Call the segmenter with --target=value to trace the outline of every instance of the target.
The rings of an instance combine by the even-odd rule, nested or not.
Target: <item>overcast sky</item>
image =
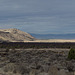
[[[75,0],[0,0],[0,29],[11,28],[16,28],[26,32],[32,33],[43,34],[47,34],[51,33],[53,34],[57,33],[55,34],[68,33],[75,33]]]

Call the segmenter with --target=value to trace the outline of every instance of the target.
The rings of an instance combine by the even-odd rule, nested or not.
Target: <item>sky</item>
[[[42,34],[60,34],[71,33],[75,33],[75,0],[0,0],[0,29],[15,28],[16,28],[29,33]]]

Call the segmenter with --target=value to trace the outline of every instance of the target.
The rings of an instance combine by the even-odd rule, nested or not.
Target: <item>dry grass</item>
[[[15,64],[11,63],[9,64],[8,64],[2,68],[0,68],[0,74],[5,75],[22,75],[20,73],[15,70],[17,70],[17,66]]]
[[[75,39],[51,39],[47,40],[41,40],[29,41],[23,41],[26,42],[62,42],[60,43],[69,42],[75,42]]]

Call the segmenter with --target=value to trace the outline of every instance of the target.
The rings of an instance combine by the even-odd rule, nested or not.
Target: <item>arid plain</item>
[[[4,30],[0,30],[0,75],[75,75],[75,60],[73,59],[74,60],[69,60],[68,58],[68,54],[71,48],[74,47],[75,49],[75,41],[74,39],[70,40],[64,39],[55,39],[43,40],[39,40],[35,38],[29,34],[25,32],[21,31],[17,29],[2,29]]]

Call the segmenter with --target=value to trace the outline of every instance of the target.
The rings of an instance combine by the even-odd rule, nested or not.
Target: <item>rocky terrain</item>
[[[69,50],[70,49],[59,49],[61,48],[57,49],[53,48],[52,49],[48,48],[50,49],[0,49],[0,71],[1,75],[75,75],[75,60],[68,60],[67,58]]]
[[[0,29],[0,41],[3,42],[1,41],[14,42],[18,42],[31,41],[35,40],[35,38],[31,36],[31,35],[27,33],[14,28],[15,29]]]

